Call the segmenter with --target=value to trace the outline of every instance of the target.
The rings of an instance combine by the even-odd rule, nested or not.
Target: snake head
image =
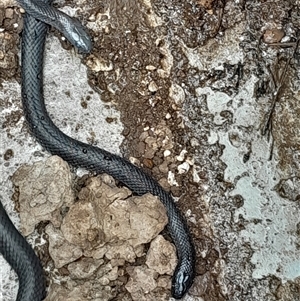
[[[181,299],[186,293],[191,286],[193,282],[195,274],[194,273],[194,269],[190,264],[184,265],[186,264],[178,264],[174,273],[172,280],[172,284],[171,293],[173,298],[177,299]]]
[[[77,19],[68,17],[72,19],[72,22],[70,22],[71,29],[65,30],[63,32],[66,37],[70,42],[71,44],[77,48],[80,53],[90,53],[92,49],[92,42],[91,38],[84,27]]]

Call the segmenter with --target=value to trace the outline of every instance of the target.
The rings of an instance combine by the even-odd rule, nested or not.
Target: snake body
[[[58,129],[49,116],[45,106],[43,92],[43,61],[44,45],[47,27],[45,23],[49,18],[54,20],[53,8],[43,2],[40,9],[40,1],[32,0],[17,0],[25,7],[31,3],[30,10],[25,18],[22,40],[22,99],[24,114],[31,132],[40,144],[53,155],[58,155],[74,167],[80,167],[96,173],[107,173],[122,183],[139,196],[149,192],[158,197],[166,208],[168,217],[168,230],[177,250],[178,262],[173,276],[171,293],[174,298],[179,299],[185,294],[192,284],[195,274],[195,249],[185,220],[176,206],[170,194],[165,191],[153,178],[125,159],[99,148],[76,140],[68,136]],[[35,255],[19,246],[13,249],[3,245],[0,252],[14,252],[13,263],[20,265],[24,253],[32,259]],[[87,36],[83,38],[69,33],[71,42],[83,52],[88,52],[90,45]],[[64,16],[60,20],[60,12],[56,12],[55,18],[58,18],[65,28],[74,28],[74,25],[64,24],[75,20]],[[8,224],[4,228],[5,235],[12,237],[18,235],[13,225]],[[18,299],[23,301],[28,300],[34,301],[42,300],[44,292],[42,285],[40,291],[40,297],[35,299]],[[24,290],[27,282],[20,278],[19,290]],[[29,278],[33,276],[26,269],[19,271]],[[40,14],[45,14],[46,18],[40,18]],[[40,19],[44,22],[39,22],[34,18]],[[61,24],[57,27],[61,31]]]
[[[17,273],[19,281],[19,288],[17,297],[17,301],[40,301],[44,299],[45,295],[45,282],[42,267],[38,258],[31,247],[14,226],[4,209],[4,208],[0,200],[0,252],[6,260]]]

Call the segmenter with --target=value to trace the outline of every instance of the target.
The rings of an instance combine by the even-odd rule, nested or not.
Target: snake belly
[[[32,12],[25,19],[22,40],[22,66],[21,70],[22,82],[22,99],[24,114],[32,134],[43,147],[52,154],[60,156],[72,166],[84,168],[97,174],[102,173],[106,173],[112,176],[138,195],[142,195],[149,192],[158,197],[164,205],[167,211],[168,219],[168,230],[177,250],[178,263],[173,276],[171,293],[174,298],[179,299],[183,297],[190,287],[193,282],[195,275],[195,249],[185,220],[176,206],[170,194],[165,191],[153,178],[125,159],[97,147],[76,140],[68,136],[58,129],[49,116],[45,106],[43,91],[43,63],[44,45],[46,33],[46,26],[43,22],[39,22],[34,19],[40,16]],[[47,15],[47,6],[43,5],[41,12]],[[35,9],[39,10],[39,5]],[[42,20],[47,22],[47,18]],[[73,27],[68,25],[68,29]],[[27,268],[23,272],[25,275]],[[20,282],[20,287],[24,284]],[[75,19],[70,19],[70,22]],[[24,250],[21,252],[28,252]]]

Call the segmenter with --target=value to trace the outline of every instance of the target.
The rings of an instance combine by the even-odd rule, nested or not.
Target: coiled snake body
[[[46,110],[43,95],[43,52],[47,26],[44,22],[59,24],[57,28],[63,32],[76,28],[75,33],[69,33],[68,38],[81,52],[89,52],[92,47],[88,36],[82,36],[82,24],[77,29],[78,21],[73,25],[74,19],[61,14],[43,1],[31,0],[18,0],[25,9],[27,13],[25,17],[22,41],[22,98],[24,113],[31,132],[42,146],[51,153],[59,156],[73,166],[85,168],[96,173],[107,173],[125,185],[139,196],[149,192],[158,197],[167,209],[168,221],[168,230],[177,250],[178,262],[172,281],[172,297],[181,298],[191,286],[195,275],[195,250],[185,221],[176,206],[171,196],[151,177],[125,159],[99,148],[76,140],[66,135],[57,128],[50,118]],[[11,223],[7,222],[4,209],[0,207],[0,223],[2,227],[0,235],[0,251],[9,262],[19,275],[19,285],[18,300],[27,301],[38,301],[44,298],[45,290],[41,268],[33,251],[25,244],[16,244],[13,240],[19,239],[20,235]],[[30,270],[23,262],[25,256],[34,264]],[[36,276],[29,272],[31,270],[36,271]],[[41,19],[45,22],[38,21],[34,18]],[[60,21],[54,23],[55,18]]]

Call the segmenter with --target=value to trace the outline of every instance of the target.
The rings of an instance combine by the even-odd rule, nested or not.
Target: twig
[[[267,43],[268,46],[279,46],[283,48],[295,47],[296,43],[297,42],[287,42],[285,43],[279,42],[275,43]]]
[[[294,50],[292,54],[286,63],[283,71],[279,79],[278,84],[275,82],[274,75],[272,75],[275,86],[275,91],[273,94],[271,106],[269,111],[267,114],[267,116],[265,124],[262,130],[262,135],[264,135],[269,131],[271,130],[271,126],[272,118],[276,103],[277,103],[279,97],[279,93],[280,93],[283,86],[283,82],[288,68],[292,59],[296,53],[300,41],[299,38],[295,44]]]
[[[218,13],[218,23],[215,29],[214,30],[213,35],[212,33],[211,37],[215,37],[217,35],[222,24],[222,22],[224,11],[224,7],[225,5],[223,0],[221,0],[222,5],[219,12]]]

